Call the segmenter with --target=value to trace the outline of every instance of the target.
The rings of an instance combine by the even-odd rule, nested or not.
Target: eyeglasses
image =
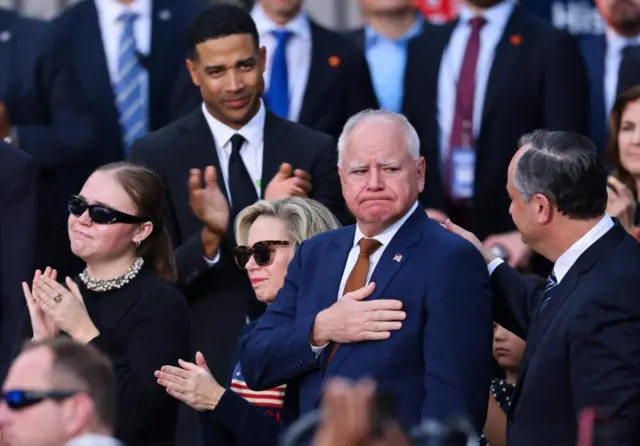
[[[39,403],[47,399],[58,401],[61,401],[69,398],[80,392],[72,391],[51,391],[29,390],[11,390],[2,393],[0,399],[5,401],[10,410],[20,410]]]
[[[150,220],[147,218],[139,217],[131,215],[118,211],[106,206],[97,204],[95,205],[88,204],[83,198],[77,195],[71,195],[69,198],[68,209],[71,214],[77,217],[81,216],[88,210],[90,220],[96,224],[105,224],[124,223],[129,224],[142,223]]]
[[[252,256],[257,265],[262,266],[268,266],[273,260],[273,254],[275,251],[274,246],[286,246],[290,244],[289,241],[261,241],[255,243],[252,247],[246,246],[238,246],[233,248],[232,252],[237,266],[241,269],[246,269],[246,265]]]

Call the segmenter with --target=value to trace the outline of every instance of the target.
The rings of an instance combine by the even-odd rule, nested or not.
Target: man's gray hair
[[[420,143],[418,135],[415,129],[404,115],[382,109],[372,110],[374,109],[368,109],[354,115],[347,121],[339,138],[338,143],[338,166],[341,166],[350,133],[360,123],[368,119],[382,119],[397,123],[402,127],[405,137],[404,139],[407,149],[414,160],[420,159]]]
[[[518,148],[529,147],[516,162],[513,178],[513,186],[521,194],[523,202],[529,203],[536,194],[544,195],[564,216],[577,219],[592,219],[600,216],[605,212],[607,197],[607,170],[594,145],[589,139],[579,134],[561,131],[537,130],[523,136],[518,143]]]

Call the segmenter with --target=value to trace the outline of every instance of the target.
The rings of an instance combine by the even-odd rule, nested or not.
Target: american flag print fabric
[[[263,408],[266,413],[274,417],[279,421],[281,420],[281,414],[284,403],[286,389],[286,385],[282,385],[265,391],[255,391],[250,389],[247,385],[241,370],[240,364],[237,364],[234,370],[230,389],[239,395],[254,406]]]

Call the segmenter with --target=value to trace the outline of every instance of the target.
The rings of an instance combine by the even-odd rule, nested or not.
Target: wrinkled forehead
[[[20,354],[16,359],[12,365],[3,386],[3,390],[15,389],[19,390],[30,389],[40,389],[47,388],[49,384],[52,365],[53,363],[53,353],[49,350],[43,347],[38,347],[26,351]]]

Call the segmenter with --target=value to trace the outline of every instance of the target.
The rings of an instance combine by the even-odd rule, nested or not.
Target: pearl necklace
[[[121,288],[135,278],[140,271],[144,263],[143,257],[138,257],[134,263],[125,274],[115,278],[105,280],[99,279],[95,279],[89,276],[87,268],[85,268],[79,276],[84,285],[91,291],[105,292]]]

